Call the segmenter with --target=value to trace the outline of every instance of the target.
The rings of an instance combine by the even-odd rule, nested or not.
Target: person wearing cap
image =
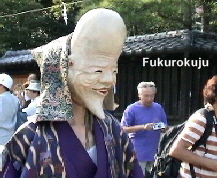
[[[22,109],[23,108],[29,107],[27,106],[30,104],[31,100],[27,95],[25,91],[26,90],[18,92],[17,92],[16,96],[19,98]],[[28,75],[27,82],[25,82],[22,86],[21,84],[21,88],[25,88],[24,89],[28,87],[30,83],[30,81],[34,80],[35,81],[39,81],[40,79],[40,77],[35,73],[31,73]]]
[[[22,112],[26,112],[27,114],[27,116],[30,116],[34,115],[36,112],[37,103],[39,102],[40,94],[40,85],[39,81],[32,80],[29,85],[26,89],[26,94],[31,100],[31,101],[27,108],[22,109]],[[28,117],[27,117],[28,120],[29,117]]]
[[[5,74],[0,74],[0,145],[4,145],[12,136],[14,132],[15,125],[17,120],[17,113],[19,105],[19,100],[12,94],[11,94],[10,90],[13,84],[13,80],[9,75]]]
[[[121,17],[118,13],[111,10],[101,8],[92,10],[83,15],[77,24],[73,33],[67,36],[62,37],[34,50],[33,53],[40,67],[41,75],[41,92],[40,101],[32,122],[25,123],[21,129],[14,136],[6,146],[10,157],[10,163],[5,173],[5,177],[15,178],[19,177],[26,178],[40,178],[38,177],[57,178],[143,178],[142,171],[138,164],[134,154],[132,145],[126,133],[122,132],[119,122],[110,114],[104,111],[103,104],[106,95],[111,92],[110,88],[115,85],[118,60],[126,37],[126,27]],[[113,100],[112,94],[110,99]]]

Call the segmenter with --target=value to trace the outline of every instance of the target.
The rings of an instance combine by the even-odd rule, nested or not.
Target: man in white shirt
[[[14,132],[15,125],[17,121],[17,113],[19,105],[19,100],[12,94],[11,94],[10,90],[13,84],[13,80],[9,75],[5,74],[0,74],[0,145],[4,145],[10,139]]]
[[[26,89],[26,93],[29,98],[31,99],[31,103],[29,104],[27,108],[22,109],[22,112],[26,112],[27,114],[27,116],[31,116],[35,114],[36,112],[36,107],[39,100],[40,92],[40,85],[39,81],[36,81],[32,80],[29,85]],[[27,118],[28,120],[28,117]]]

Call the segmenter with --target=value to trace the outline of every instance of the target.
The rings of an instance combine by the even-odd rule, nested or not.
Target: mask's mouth
[[[108,94],[109,88],[101,88],[97,89],[93,88],[91,89],[93,90],[100,94],[101,95],[106,96]]]

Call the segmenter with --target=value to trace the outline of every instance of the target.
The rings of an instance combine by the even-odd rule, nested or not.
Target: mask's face
[[[80,20],[77,24],[71,39],[71,56],[69,56],[68,79],[69,88],[72,94],[72,100],[78,104],[83,106],[90,110],[93,114],[102,119],[106,117],[103,111],[103,101],[109,90],[115,83],[116,79],[117,61],[121,53],[124,42],[126,35],[126,28],[122,19],[119,14],[111,10],[105,9],[98,9],[87,12]]]
[[[69,63],[68,76],[68,81],[69,87],[72,93],[72,98],[74,102],[87,108],[95,115],[99,118],[104,119],[103,105],[103,101],[109,90],[114,85],[116,81],[117,63],[117,59],[110,55],[90,55],[84,59],[76,60],[71,59],[71,66]]]

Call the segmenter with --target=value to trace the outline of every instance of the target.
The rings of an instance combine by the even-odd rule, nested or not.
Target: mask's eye
[[[96,73],[102,73],[102,70],[98,70],[96,71],[94,72]]]
[[[118,72],[118,68],[115,68],[113,72],[113,73],[117,74]]]

